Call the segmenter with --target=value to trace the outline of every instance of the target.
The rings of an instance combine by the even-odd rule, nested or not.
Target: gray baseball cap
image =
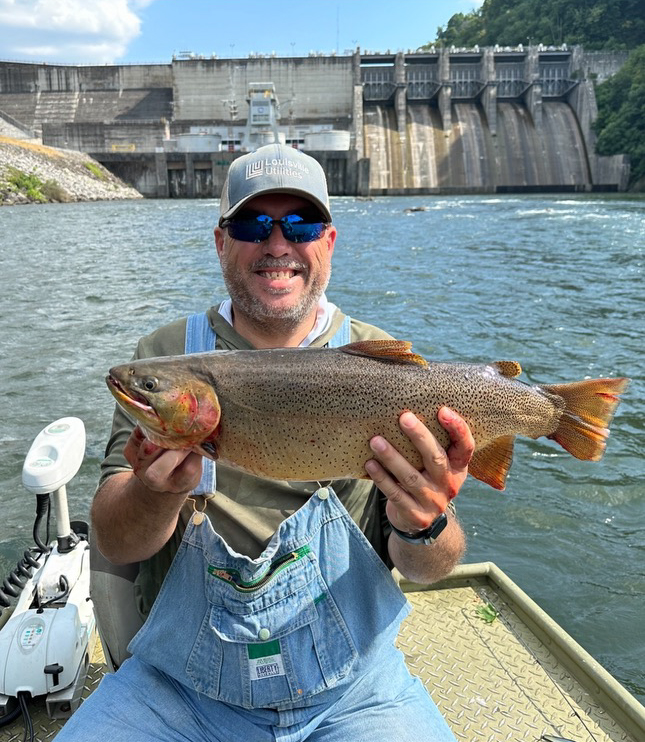
[[[277,143],[273,143],[259,148],[234,160],[231,164],[223,187],[220,205],[220,226],[224,219],[230,218],[249,201],[257,196],[272,193],[287,193],[297,195],[309,200],[319,208],[327,221],[332,222],[325,174],[321,166],[315,159],[304,153],[289,146]]]

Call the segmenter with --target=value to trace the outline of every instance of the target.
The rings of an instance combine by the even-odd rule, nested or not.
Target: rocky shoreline
[[[40,203],[132,199],[143,198],[139,192],[124,183],[96,161],[84,153],[53,148],[35,142],[0,136],[0,205],[13,205]]]

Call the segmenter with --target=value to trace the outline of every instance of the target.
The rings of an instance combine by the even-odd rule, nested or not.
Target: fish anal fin
[[[512,463],[513,455],[514,436],[504,436],[494,440],[484,447],[475,452],[469,464],[468,471],[473,477],[499,490],[504,490],[506,477]]]
[[[498,361],[491,364],[502,376],[509,378],[514,378],[518,376],[523,372],[521,366],[518,362],[512,361]]]
[[[374,358],[378,360],[427,366],[427,361],[419,355],[411,352],[412,343],[408,341],[390,340],[368,340],[347,344],[339,348],[339,350],[346,353]]]

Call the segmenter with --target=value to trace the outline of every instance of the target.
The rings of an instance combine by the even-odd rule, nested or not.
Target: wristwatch
[[[396,533],[399,538],[408,543],[414,545],[430,545],[434,543],[437,538],[445,528],[447,526],[448,520],[446,513],[442,513],[435,519],[429,527],[420,531],[413,533],[402,531],[394,526],[390,523],[392,530]]]

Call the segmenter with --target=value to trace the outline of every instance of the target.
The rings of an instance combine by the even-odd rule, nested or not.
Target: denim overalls
[[[256,742],[314,740],[341,742],[408,740],[455,742],[451,733],[423,686],[410,676],[393,642],[409,606],[389,571],[329,486],[321,486],[299,510],[282,522],[261,555],[254,559],[234,552],[214,530],[208,517],[196,507],[147,621],[128,647],[132,654],[115,675],[107,677],[62,730],[60,740],[102,740],[108,735],[111,742],[166,740],[204,740]],[[214,485],[214,467],[207,467],[200,487]],[[348,342],[348,320],[337,342]]]
[[[283,522],[260,557],[253,559],[233,552],[200,511],[192,514],[181,544],[146,623],[130,644],[131,654],[201,694],[243,708],[288,709],[323,703],[327,694],[331,703],[345,684],[352,683],[374,663],[382,647],[392,645],[403,617],[408,613],[407,602],[390,573],[329,486],[320,488],[299,510]],[[159,641],[159,637],[172,637],[172,647]]]

